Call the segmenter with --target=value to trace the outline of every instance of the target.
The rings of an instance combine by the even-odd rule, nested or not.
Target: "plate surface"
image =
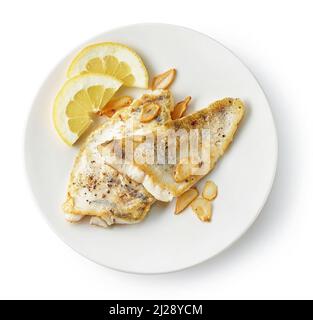
[[[277,154],[277,140],[275,127],[269,105],[263,92],[255,78],[239,59],[223,46],[205,35],[182,27],[160,24],[141,24],[124,27],[104,33],[85,43],[70,54],[55,67],[41,87],[32,107],[28,121],[25,140],[25,151],[26,169],[32,190],[43,214],[54,231],[65,243],[84,256],[102,265],[122,271],[140,273],[159,273],[175,271],[189,267],[204,261],[220,253],[241,237],[256,219],[265,203],[271,189],[276,170]],[[189,112],[200,109],[215,100],[225,97],[240,97],[247,105],[247,115],[239,131],[233,144],[209,177],[219,186],[219,195],[214,204],[214,213],[213,222],[209,224],[200,222],[190,209],[178,216],[174,216],[175,201],[167,205],[161,204],[155,205],[146,220],[139,224],[127,226],[117,226],[107,229],[103,229],[91,226],[87,223],[71,224],[65,221],[61,209],[61,205],[65,197],[67,181],[78,148],[70,148],[63,143],[54,130],[52,122],[52,104],[56,93],[65,79],[65,72],[70,61],[80,48],[88,44],[102,41],[113,41],[123,43],[135,49],[142,56],[151,77],[174,66],[179,72],[172,88],[174,96],[177,101],[189,95],[193,97]],[[205,180],[198,185],[201,191]],[[132,91],[134,97],[141,91]]]

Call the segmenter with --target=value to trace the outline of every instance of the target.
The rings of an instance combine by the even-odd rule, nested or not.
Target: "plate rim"
[[[186,270],[199,265],[205,262],[213,259],[227,251],[238,242],[239,242],[256,221],[264,208],[272,191],[276,176],[278,164],[278,152],[279,148],[278,133],[272,110],[269,101],[268,97],[256,76],[244,62],[234,52],[219,41],[203,32],[185,26],[167,23],[149,22],[137,23],[129,24],[109,29],[97,34],[82,42],[55,63],[43,80],[40,86],[32,99],[27,115],[26,123],[24,125],[23,147],[24,165],[24,172],[28,187],[29,187],[32,200],[49,227],[58,238],[76,253],[100,266],[108,268],[115,271],[131,274],[140,275],[152,275],[167,274]],[[157,26],[176,28],[186,31],[195,33],[201,36],[209,39],[217,44],[233,55],[242,66],[246,69],[256,82],[264,96],[267,106],[273,128],[274,156],[274,162],[273,170],[269,186],[265,196],[259,209],[247,227],[228,245],[218,252],[204,259],[202,259],[184,267],[173,268],[166,271],[150,272],[128,270],[123,268],[118,268],[107,265],[87,256],[87,255],[79,251],[67,242],[63,234],[58,231],[42,211],[40,206],[36,198],[34,189],[31,183],[31,174],[29,171],[27,156],[27,133],[29,129],[29,124],[32,110],[38,96],[47,80],[49,79],[56,68],[66,58],[83,46],[83,45],[104,34],[132,27],[144,27],[146,26]]]

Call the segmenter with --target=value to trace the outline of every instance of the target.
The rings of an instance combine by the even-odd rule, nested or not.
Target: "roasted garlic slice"
[[[180,213],[186,208],[190,205],[189,204],[197,198],[199,194],[198,190],[195,188],[191,188],[183,194],[177,198],[176,203],[175,214],[179,214]]]
[[[174,178],[177,183],[181,182],[190,177],[192,172],[192,166],[190,162],[181,162],[177,164],[174,173]]]
[[[143,106],[141,115],[140,120],[141,122],[146,123],[151,121],[156,118],[159,114],[161,109],[159,105],[155,103],[150,103]]]
[[[152,90],[159,89],[166,89],[170,87],[174,80],[176,75],[176,71],[175,69],[171,69],[155,77],[154,78],[152,82]]]
[[[112,117],[114,114],[116,112],[122,108],[129,106],[132,103],[133,99],[132,97],[128,96],[123,96],[111,100],[105,107],[104,109],[98,112],[98,115],[102,116],[105,115],[109,117]]]
[[[176,166],[174,170],[174,180],[178,183],[183,181],[187,179],[194,174],[195,174],[196,170],[198,170],[201,163],[201,161],[194,161],[190,158],[182,158]]]
[[[214,200],[217,196],[218,192],[218,189],[216,185],[213,181],[207,181],[205,185],[204,189],[202,193],[203,198],[204,198],[210,201]]]
[[[212,204],[209,200],[202,198],[198,198],[192,202],[191,205],[191,206],[193,210],[197,215],[200,220],[206,222],[210,222],[212,218]]]
[[[186,110],[191,99],[191,97],[189,96],[184,99],[184,100],[179,102],[175,105],[174,109],[171,114],[172,120],[175,120],[181,118],[184,114]]]

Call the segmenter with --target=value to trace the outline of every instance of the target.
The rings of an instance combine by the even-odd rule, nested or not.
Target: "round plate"
[[[182,27],[160,24],[140,24],[120,28],[104,33],[85,43],[81,47],[95,42],[108,41],[121,42],[133,48],[141,55],[150,73],[150,77],[173,67],[178,71],[172,90],[177,102],[187,96],[193,97],[188,113],[203,108],[213,101],[225,97],[240,97],[247,104],[247,115],[233,143],[210,176],[211,180],[215,181],[219,189],[219,195],[214,204],[213,219],[211,223],[202,223],[195,215],[189,207],[182,215],[174,216],[175,201],[169,204],[156,204],[143,222],[136,225],[116,226],[107,229],[91,226],[87,222],[72,224],[65,221],[60,207],[65,198],[67,182],[78,147],[70,148],[63,143],[54,130],[52,122],[52,106],[55,95],[65,79],[65,72],[71,60],[78,50],[74,51],[57,65],[43,84],[33,104],[27,126],[25,144],[26,169],[32,190],[43,214],[54,231],[65,243],[84,256],[102,265],[122,271],[138,273],[161,273],[175,271],[189,267],[213,257],[228,247],[244,234],[258,216],[270,192],[276,170],[277,154],[277,140],[275,127],[269,105],[263,92],[255,78],[242,62],[227,49],[207,36]],[[197,186],[201,191],[207,177]],[[141,91],[135,90],[132,93],[135,98]]]

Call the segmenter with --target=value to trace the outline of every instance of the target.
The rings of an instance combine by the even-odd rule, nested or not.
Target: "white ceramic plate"
[[[277,141],[275,128],[270,108],[263,92],[255,78],[239,59],[227,49],[207,36],[182,27],[160,24],[140,24],[120,28],[102,34],[81,45],[104,41],[121,42],[133,48],[141,55],[147,66],[151,76],[173,67],[179,71],[172,89],[177,101],[188,95],[194,97],[189,112],[199,109],[218,99],[225,97],[240,97],[247,105],[247,115],[230,149],[210,176],[219,186],[219,195],[214,204],[214,213],[213,222],[209,224],[200,222],[190,209],[178,216],[174,216],[175,201],[168,205],[156,204],[149,215],[141,224],[126,226],[117,226],[107,229],[103,229],[91,226],[87,223],[71,224],[65,221],[61,209],[61,205],[64,199],[68,177],[78,149],[66,146],[57,135],[52,125],[52,104],[57,91],[65,79],[65,72],[70,61],[80,48],[76,49],[56,66],[41,87],[32,107],[27,126],[25,144],[26,169],[32,190],[43,214],[54,231],[65,243],[84,256],[102,265],[119,270],[138,273],[161,273],[183,269],[204,261],[218,254],[231,245],[245,233],[258,216],[269,194],[275,174],[277,158]],[[140,92],[134,91],[134,96]],[[200,191],[204,181],[199,186]]]

